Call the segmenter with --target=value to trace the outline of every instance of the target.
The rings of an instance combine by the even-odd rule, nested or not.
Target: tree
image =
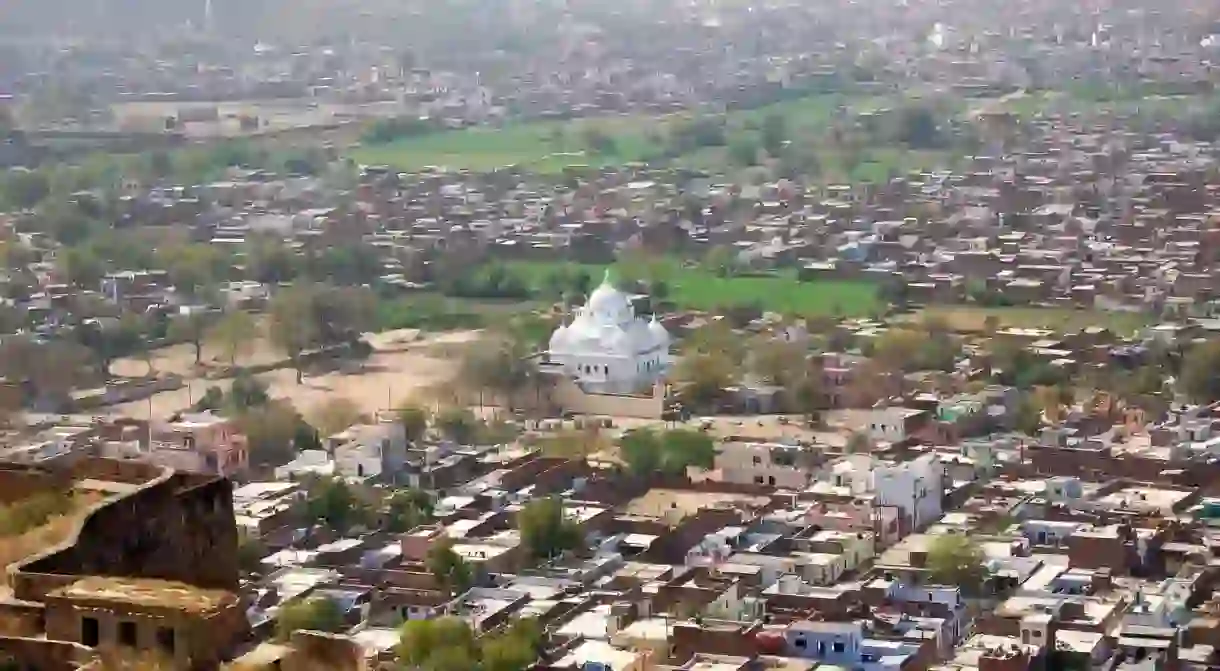
[[[90,352],[79,344],[67,341],[40,342],[28,336],[18,335],[4,338],[0,345],[0,373],[10,382],[19,385],[26,398],[63,398],[78,384],[85,380],[90,358]]]
[[[787,387],[791,383],[805,376],[808,366],[806,359],[807,350],[804,345],[765,336],[754,340],[750,347],[752,371],[765,383]]]
[[[57,272],[64,281],[75,286],[92,290],[96,290],[106,272],[106,264],[93,250],[87,247],[67,247],[62,249],[56,261]]]
[[[790,408],[804,415],[807,423],[812,426],[818,418],[820,411],[826,407],[826,401],[820,371],[806,371],[804,375],[790,382],[785,391],[788,398]]]
[[[660,440],[655,431],[646,427],[625,432],[621,436],[618,443],[621,456],[626,463],[629,471],[633,474],[640,477],[647,477],[660,471],[663,463]]]
[[[504,332],[492,337],[493,341],[472,349],[462,361],[457,377],[465,388],[480,395],[485,391],[504,401],[511,411],[523,397],[537,397],[542,378],[534,358],[529,355],[535,349],[518,333]]]
[[[757,139],[750,135],[742,135],[735,138],[729,143],[728,150],[729,157],[732,163],[741,167],[746,167],[754,165],[758,162],[758,156],[761,146]]]
[[[302,444],[301,437],[304,431],[312,432],[312,428],[307,425],[291,405],[282,401],[275,401],[239,414],[237,418],[237,425],[240,431],[247,439],[251,463],[260,466],[278,466],[290,461],[298,450],[309,449],[310,445]]]
[[[1180,384],[1183,391],[1196,403],[1209,403],[1220,400],[1220,375],[1215,374],[1220,367],[1220,341],[1211,341],[1199,344],[1188,350],[1183,362]]]
[[[323,436],[330,436],[341,432],[363,420],[363,415],[358,405],[350,399],[345,397],[335,397],[321,404],[315,409],[312,423]]]
[[[977,594],[987,577],[988,572],[984,564],[984,555],[978,544],[966,535],[949,533],[934,538],[928,548],[926,562],[930,584],[959,585],[966,594]]]
[[[601,155],[610,155],[617,152],[617,144],[614,138],[597,126],[590,124],[585,127],[582,131],[583,140],[586,145],[593,153]]]
[[[382,263],[379,251],[371,245],[363,242],[356,242],[332,246],[325,249],[309,263],[309,275],[319,281],[325,281],[340,285],[359,285],[370,284],[376,281],[382,273]]]
[[[359,499],[342,478],[319,478],[310,489],[306,509],[308,517],[316,523],[323,524],[340,534],[346,534],[350,528],[364,522],[367,516],[364,502]]]
[[[261,236],[253,239],[247,244],[245,273],[247,278],[260,282],[273,285],[291,281],[299,275],[301,263],[291,249],[279,238],[268,236]]]
[[[910,105],[899,109],[894,139],[913,149],[934,149],[944,146],[946,139],[936,120],[933,110],[927,106],[919,105]]]
[[[528,502],[517,514],[517,525],[522,542],[535,559],[545,559],[554,557],[565,551],[578,548],[583,540],[581,531],[575,523],[565,518],[562,501],[554,496]]]
[[[92,223],[87,215],[77,203],[53,194],[42,202],[37,209],[34,216],[34,223],[38,230],[47,233],[58,242],[65,245],[75,245],[81,243],[88,237]]]
[[[481,645],[481,671],[524,671],[529,668],[537,661],[542,640],[542,631],[534,617],[514,620],[506,630],[485,637]]]
[[[401,533],[408,531],[428,521],[432,517],[434,506],[432,499],[427,493],[418,489],[402,489],[393,492],[386,500],[386,525],[388,530],[392,532]]]
[[[672,377],[679,388],[682,399],[693,408],[708,408],[720,397],[724,388],[730,385],[736,377],[737,369],[732,359],[724,352],[690,352],[681,356],[675,365]]]
[[[466,658],[472,662],[464,668],[468,671],[475,668],[473,662],[477,649],[474,634],[465,620],[455,617],[443,617],[435,619],[411,620],[404,623],[399,631],[400,641],[396,650],[399,660],[410,667],[424,667],[429,660],[440,651],[447,649],[455,649],[466,653]]]
[[[242,310],[232,310],[224,314],[208,332],[207,341],[220,349],[225,355],[231,366],[235,366],[238,358],[248,355],[253,349],[258,333],[257,323],[252,315]]]
[[[344,616],[337,602],[325,597],[313,597],[289,603],[281,608],[276,623],[277,637],[282,641],[288,640],[293,633],[303,630],[339,633],[345,628]]]
[[[1022,394],[1018,402],[1013,422],[1014,429],[1026,435],[1037,436],[1040,431],[1042,423],[1042,412],[1030,394]]]
[[[223,278],[230,267],[229,259],[216,246],[199,243],[190,243],[165,247],[157,251],[156,256],[158,267],[167,269],[171,284],[180,291],[190,296],[199,296],[205,287],[212,285]]]
[[[23,168],[15,168],[6,172],[0,182],[0,201],[11,204],[15,208],[24,210],[36,207],[50,194],[50,182],[46,173],[40,170],[31,170]]]
[[[436,580],[452,597],[465,593],[473,583],[473,574],[471,566],[459,555],[454,550],[454,541],[446,536],[437,540],[428,551],[425,562],[429,572],[433,575]]]
[[[267,385],[244,370],[233,378],[228,395],[228,406],[237,412],[242,413],[266,405],[270,399]]]
[[[317,342],[317,321],[315,317],[312,292],[305,288],[291,287],[277,293],[271,303],[268,334],[273,344],[288,356],[296,372],[297,384],[303,383],[303,353]]]
[[[413,444],[424,438],[427,432],[429,421],[429,416],[427,410],[417,405],[411,404],[402,404],[397,411],[398,423],[402,426],[407,442]]]
[[[109,378],[111,365],[114,359],[132,354],[138,351],[146,341],[142,320],[134,315],[128,315],[121,319],[109,317],[98,319],[87,319],[73,331],[78,342],[92,353],[100,375]]]
[[[781,114],[773,113],[765,116],[762,122],[761,135],[761,145],[773,158],[779,156],[787,137],[787,119]]]
[[[255,537],[243,535],[239,540],[237,548],[238,565],[244,573],[258,573],[261,569],[261,562],[269,553],[265,545]]]
[[[193,309],[185,313],[175,316],[170,323],[169,336],[171,340],[188,343],[194,348],[194,362],[196,366],[201,365],[202,361],[203,348],[210,321],[210,317],[204,311]]]
[[[888,329],[874,344],[872,357],[890,370],[910,372],[922,370],[935,370],[950,371],[953,367],[960,349],[949,334],[948,329],[934,322],[924,324],[922,330],[899,328]]]
[[[442,647],[430,656],[422,666],[423,671],[469,671],[478,667],[476,656],[470,651],[462,647]]]
[[[477,427],[477,421],[473,413],[466,408],[453,407],[440,410],[435,419],[435,425],[442,435],[454,442],[460,444],[469,444],[474,438]]]
[[[711,436],[704,432],[685,428],[679,428],[664,432],[661,437],[663,449],[664,469],[672,473],[685,473],[688,468],[693,467],[708,469],[713,468],[715,455],[715,445]]]
[[[377,301],[376,297],[368,287],[347,287],[321,286],[309,292],[310,299],[308,303],[315,324],[313,333],[316,346],[324,347],[357,343],[362,333],[375,327]]]

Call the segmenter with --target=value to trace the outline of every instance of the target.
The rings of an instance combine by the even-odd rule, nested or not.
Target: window
[[[761,465],[762,461],[761,457],[759,456],[754,456],[752,459],[754,465]]]
[[[797,638],[794,642],[794,646],[801,649],[805,649],[807,647],[807,643],[806,639],[802,638]]]
[[[767,480],[769,485],[774,486],[776,485],[776,478],[773,476],[768,476]]]
[[[156,634],[157,645],[165,652],[171,655],[175,653],[175,647],[176,643],[175,636],[175,630],[171,627],[158,627]]]
[[[1042,632],[1039,630],[1034,630],[1030,632],[1032,633],[1031,634],[1034,639],[1040,639],[1042,636]]]
[[[120,621],[118,624],[118,635],[119,643],[124,646],[133,647],[137,646],[137,627],[135,622],[127,621]]]
[[[83,617],[81,623],[81,643],[86,646],[95,647],[100,643],[99,630],[99,624],[97,618]]]
[[[841,653],[845,651],[845,644],[840,641],[834,641],[832,644],[833,651],[837,653]]]
[[[764,477],[762,476],[755,476],[753,481],[757,484],[761,484],[760,485],[764,483]]]

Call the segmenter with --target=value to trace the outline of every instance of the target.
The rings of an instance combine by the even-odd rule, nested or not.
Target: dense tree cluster
[[[402,625],[398,651],[399,662],[407,667],[424,671],[524,671],[536,662],[542,651],[543,632],[537,621],[531,618],[517,619],[504,629],[477,637],[466,621],[454,616],[426,620],[410,620]]]
[[[716,450],[712,438],[704,432],[688,429],[672,429],[658,432],[649,428],[642,428],[625,432],[619,441],[620,454],[633,474],[645,477],[658,473],[684,475],[688,467],[712,468]]]

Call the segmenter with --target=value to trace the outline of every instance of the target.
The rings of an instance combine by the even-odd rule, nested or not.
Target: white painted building
[[[326,445],[334,455],[335,469],[340,476],[359,478],[392,477],[404,469],[406,458],[407,442],[404,427],[396,422],[383,422],[376,424],[362,424],[353,426],[326,439]]]
[[[942,503],[945,470],[936,454],[927,454],[911,461],[897,463],[879,460],[869,454],[848,456],[832,464],[820,474],[819,479],[830,486],[829,491],[844,489],[854,496],[872,495],[875,506],[896,508],[912,529],[918,529],[940,518],[943,512]],[[823,489],[815,485],[814,490]]]
[[[651,321],[637,316],[628,296],[613,286],[608,270],[605,279],[591,294],[585,306],[577,309],[571,322],[562,324],[550,338],[547,356],[548,362],[562,367],[564,373],[573,378],[588,392],[619,394],[631,393],[652,387],[670,365],[670,335],[654,316]]]

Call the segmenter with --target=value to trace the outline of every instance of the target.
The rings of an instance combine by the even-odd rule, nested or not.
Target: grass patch
[[[696,117],[697,113],[678,113],[660,116],[628,115],[559,121],[532,121],[512,122],[500,127],[480,127],[406,137],[381,145],[365,144],[350,155],[358,164],[385,165],[408,172],[437,167],[488,171],[515,165],[539,174],[557,174],[572,166],[600,167],[635,162],[651,162],[663,158],[671,125]],[[755,133],[769,115],[783,116],[790,141],[814,146],[823,156],[827,174],[856,181],[884,181],[892,173],[947,166],[947,153],[911,151],[893,146],[867,146],[861,164],[851,170],[842,169],[843,158],[822,145],[827,131],[837,116],[849,116],[896,106],[903,101],[891,96],[832,94],[813,95],[745,110],[734,110],[724,116],[727,137]],[[702,147],[672,159],[675,165],[723,174],[731,164],[725,146]],[[607,151],[591,152],[587,136],[594,130],[610,139]]]
[[[553,174],[573,165],[598,166],[646,160],[656,156],[661,149],[651,135],[653,129],[664,124],[664,120],[635,115],[566,121],[513,122],[501,127],[479,127],[404,138],[382,145],[365,145],[356,150],[351,157],[359,163],[388,165],[409,172],[435,166],[487,171],[516,165],[543,174]],[[585,136],[593,128],[613,139],[613,149],[599,154],[589,151]]]
[[[48,492],[32,496],[0,507],[0,565],[6,566],[63,542],[68,539],[75,530],[81,515],[103,497],[95,494],[66,492]]]
[[[918,322],[928,318],[943,320],[953,329],[982,331],[985,327],[988,317],[996,317],[1001,328],[1040,328],[1061,332],[1073,331],[1092,326],[1102,326],[1121,334],[1130,334],[1146,326],[1154,320],[1151,316],[1140,313],[1083,309],[1023,307],[933,306],[918,311],[906,317],[907,320]]]
[[[666,300],[681,309],[711,310],[739,306],[756,305],[767,311],[807,316],[822,315],[867,316],[884,307],[875,284],[862,281],[799,281],[795,270],[782,270],[767,276],[738,276],[722,277],[700,267],[685,266],[673,261],[658,262],[652,273],[670,287]],[[599,283],[607,266],[570,264],[561,262],[514,262],[507,264],[510,270],[520,274],[532,288],[543,291],[550,276],[562,269],[587,271],[595,284]],[[614,269],[619,278],[639,277],[639,271],[628,266]]]

